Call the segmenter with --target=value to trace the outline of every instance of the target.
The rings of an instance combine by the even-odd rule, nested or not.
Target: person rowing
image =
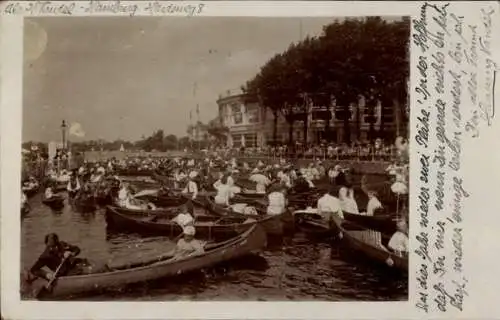
[[[198,186],[194,178],[189,178],[188,182],[182,193],[186,194],[190,194],[192,195],[191,198],[193,200],[197,198],[198,194]]]
[[[43,252],[29,270],[30,275],[40,278],[46,279],[48,281],[52,280],[56,271],[60,267],[57,276],[64,276],[75,272],[78,264],[83,262],[86,260],[75,258],[80,252],[80,248],[59,240],[58,234],[52,233],[45,235],[45,248]],[[43,270],[45,268],[49,269],[50,271]]]

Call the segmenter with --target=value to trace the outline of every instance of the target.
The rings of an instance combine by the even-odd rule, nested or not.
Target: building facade
[[[256,102],[247,102],[243,93],[227,91],[225,95],[221,95],[217,101],[220,123],[229,129],[227,137],[227,146],[234,147],[239,147],[243,145],[247,147],[264,146],[273,141],[274,116],[270,109],[263,108]],[[393,139],[399,132],[404,130],[400,124],[400,116],[394,105],[382,105],[379,101],[375,107],[368,108],[363,97],[358,101],[357,108],[353,105],[349,106],[350,114],[348,124],[351,141],[367,141],[371,130],[379,137]],[[310,106],[307,116],[308,127],[307,136],[307,143],[317,143],[324,140],[340,143],[344,141],[346,127],[341,112],[344,108],[333,105],[328,107]],[[289,124],[283,115],[279,112],[277,123],[277,142],[284,143],[289,142]],[[295,121],[293,124],[292,141],[304,143],[304,121]],[[328,133],[325,119],[330,117]]]

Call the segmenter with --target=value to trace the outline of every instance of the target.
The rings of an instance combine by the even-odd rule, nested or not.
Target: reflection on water
[[[78,298],[84,300],[233,300],[313,300],[334,301],[357,300],[407,300],[407,279],[368,263],[359,262],[340,254],[343,250],[339,248],[332,248],[326,243],[312,242],[299,234],[257,255],[240,258],[236,261],[226,262],[210,269],[183,275],[174,279],[157,280],[152,283],[142,283],[119,290]],[[82,250],[81,255],[96,263],[111,263],[116,264],[132,260],[140,260],[154,257],[172,250],[175,244],[166,237],[143,237],[137,234],[107,233],[104,213],[102,209],[92,213],[79,213],[72,210],[67,204],[60,213],[55,213],[42,203],[38,194],[31,201],[32,210],[22,222],[22,247],[21,256],[23,268],[29,268],[44,248],[44,235],[50,232],[59,233],[60,239],[79,246]]]

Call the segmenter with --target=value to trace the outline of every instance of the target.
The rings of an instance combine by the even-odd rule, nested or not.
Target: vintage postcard
[[[500,93],[497,77],[500,67],[500,6],[498,2],[428,2],[78,1],[7,1],[0,4],[1,202],[1,280],[2,316],[8,319],[221,319],[341,319],[494,318],[499,317],[497,268],[500,150],[496,145],[500,131],[495,105]]]

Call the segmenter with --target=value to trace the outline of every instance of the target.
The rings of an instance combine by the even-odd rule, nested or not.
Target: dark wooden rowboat
[[[149,169],[129,168],[118,168],[115,170],[115,174],[121,176],[150,176],[155,173],[154,172],[153,170]]]
[[[42,203],[52,208],[53,209],[59,209],[63,207],[64,207],[64,200],[65,200],[64,196],[55,194],[57,195],[53,195],[51,198],[42,200]]]
[[[66,182],[56,182],[54,185],[53,192],[62,192],[67,191],[67,187],[68,183]]]
[[[397,231],[396,221],[396,217],[389,215],[383,215],[367,216],[355,214],[344,212],[343,214],[346,221],[353,222],[368,229],[379,231],[385,234],[392,234]]]
[[[168,194],[162,195],[161,193],[158,195],[152,195],[150,194],[142,196],[136,197],[137,199],[144,200],[148,202],[150,202],[159,207],[175,207],[180,206],[186,203],[188,200],[187,198],[180,195]]]
[[[213,196],[205,196],[206,208],[210,214],[212,214],[220,217],[225,216],[248,217],[254,217],[259,220],[262,220],[262,225],[267,233],[270,235],[282,235],[285,220],[286,213],[281,215],[270,215],[266,214],[262,207],[258,205],[253,206],[257,209],[259,214],[255,216],[243,214],[235,211],[230,208],[226,207],[216,204]]]
[[[308,236],[320,238],[327,237],[332,235],[332,231],[328,223],[323,220],[322,216],[317,213],[316,210],[298,210],[293,212],[294,221],[296,229]]]
[[[92,212],[96,210],[97,209],[97,205],[96,198],[92,196],[87,196],[89,197],[79,198],[75,198],[73,202],[75,207],[77,211],[82,212]]]
[[[125,214],[129,215],[142,216],[148,216],[153,217],[151,216],[164,217],[169,217],[174,218],[180,211],[180,207],[163,208],[157,209],[130,209],[122,207],[114,206],[106,206],[106,211],[113,210]]]
[[[108,227],[126,231],[148,235],[161,235],[173,237],[181,233],[182,229],[178,224],[172,221],[176,214],[169,216],[140,216],[128,214],[115,209],[109,208],[106,213],[106,219]],[[264,224],[266,221],[262,219],[260,220],[237,216],[218,217],[214,216],[196,216],[194,225],[196,230],[197,235],[205,237],[218,239],[223,238],[227,238],[243,232],[255,225],[260,223]]]
[[[37,194],[39,190],[39,186],[38,185],[32,188],[24,187],[23,186],[22,190],[25,194],[27,198],[31,198],[32,197],[36,194]]]
[[[159,173],[154,173],[152,176],[153,179],[159,182],[168,186],[174,185],[173,184],[174,180],[172,177],[158,174]]]
[[[66,297],[87,292],[92,292],[125,286],[125,285],[179,275],[190,271],[197,270],[212,266],[219,263],[246,255],[259,252],[266,244],[267,240],[266,235],[259,225],[253,225],[250,229],[239,235],[226,241],[219,243],[207,245],[203,254],[179,259],[172,259],[173,251],[150,261],[143,261],[138,263],[115,266],[109,266],[112,271],[91,274],[59,277],[50,293],[49,298],[62,297]],[[29,296],[34,287],[39,287],[45,283],[45,280],[38,279],[33,283],[28,286],[24,280],[23,284],[22,296]]]
[[[25,205],[21,205],[21,217],[23,217],[30,212],[31,209],[29,204],[27,203],[23,204]]]
[[[352,249],[361,252],[368,258],[379,263],[386,264],[393,268],[406,272],[408,272],[408,256],[401,257],[380,247],[374,245],[363,240],[355,235],[355,231],[348,231],[346,225],[346,221],[337,215],[333,215],[333,221],[338,229],[340,238]],[[392,265],[388,264],[387,261],[392,261]]]

